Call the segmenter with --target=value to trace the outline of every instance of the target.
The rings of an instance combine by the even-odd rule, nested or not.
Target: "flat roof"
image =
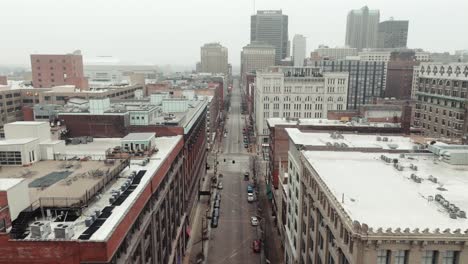
[[[296,128],[286,128],[285,130],[294,144],[308,146],[326,146],[330,144],[334,145],[335,143],[344,144],[350,148],[374,148],[387,149],[412,150],[417,144],[409,137],[403,136],[381,136],[377,135],[349,134],[343,133],[339,134],[344,138],[333,138],[330,133],[303,132]],[[387,138],[388,141],[383,141],[383,137]],[[378,141],[378,137],[380,137],[381,141]]]
[[[113,231],[126,215],[132,207],[145,188],[150,182],[154,175],[176,147],[178,143],[182,140],[182,136],[175,136],[171,137],[159,137],[155,139],[158,146],[158,152],[154,153],[149,159],[149,163],[144,166],[141,163],[141,159],[136,159],[131,161],[131,168],[127,167],[121,172],[117,178],[108,185],[105,189],[88,207],[84,208],[80,217],[73,221],[67,222],[50,222],[52,230],[58,223],[67,224],[74,227],[74,234],[71,240],[79,240],[79,237],[89,228],[85,226],[85,219],[94,214],[96,210],[102,211],[105,208],[110,206],[109,199],[112,195],[114,190],[118,190],[129,178],[132,171],[146,170],[140,182],[124,201],[119,205],[114,205],[111,214],[106,218],[105,223],[96,230],[91,236],[88,241],[103,241],[107,240]],[[54,239],[54,232],[53,232],[43,239]],[[29,234],[25,239],[32,239]],[[41,222],[43,219],[39,219]]]
[[[44,124],[48,124],[48,122],[38,121],[17,121],[13,122],[5,124],[6,125],[28,125],[35,126]]]
[[[370,122],[357,122],[353,121],[349,122],[344,122],[339,120],[319,119],[299,119],[299,126],[335,126],[358,127],[401,127],[400,123],[392,123]],[[298,121],[296,120],[290,120],[292,119],[287,120],[284,118],[267,118],[267,122],[270,127],[274,127],[277,125],[296,125]]]
[[[0,191],[6,191],[13,187],[24,180],[25,179],[17,178],[1,178],[0,181]]]
[[[468,212],[468,166],[454,166],[438,160],[437,156],[432,154],[405,154],[403,159],[399,154],[325,151],[302,151],[305,157],[323,181],[351,219],[364,223],[373,228],[402,228],[434,229],[439,228],[444,231],[446,228],[468,230],[468,218],[458,218],[454,219],[450,218],[448,210],[433,198],[439,194],[463,211]],[[393,159],[398,159],[398,164],[403,165],[403,170],[399,171],[390,163],[381,160],[381,154]],[[421,183],[417,183],[410,178],[412,173],[423,179]],[[430,176],[437,178],[437,183],[429,180]],[[411,164],[417,165],[417,170],[410,169]]]
[[[157,135],[155,134],[157,133],[129,133],[128,135],[121,139],[124,141],[145,140],[149,140]]]
[[[20,145],[25,144],[38,140],[38,138],[21,138],[19,139],[12,139],[0,140],[0,146],[15,145]]]

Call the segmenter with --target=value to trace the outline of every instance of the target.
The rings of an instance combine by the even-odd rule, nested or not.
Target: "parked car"
[[[253,187],[250,183],[247,187],[247,192],[249,193],[253,193]]]
[[[261,250],[261,244],[260,240],[256,239],[257,240],[253,240],[252,247],[254,253],[259,253]]]
[[[254,216],[252,216],[250,220],[252,226],[257,226],[259,223],[258,218]]]
[[[248,202],[253,202],[254,201],[254,197],[253,193],[248,193],[248,194],[247,198]]]
[[[244,180],[248,181],[249,179],[249,172],[245,172],[244,175]]]
[[[212,218],[219,218],[219,208],[214,208],[212,212]]]
[[[211,226],[212,228],[216,228],[218,225],[218,219],[217,217],[213,217],[211,220]]]
[[[219,181],[217,187],[219,189],[223,189],[223,186],[221,181]]]
[[[221,199],[221,193],[219,192],[217,192],[215,196],[215,200],[218,201],[222,200]]]
[[[214,208],[219,208],[220,206],[220,200],[215,200],[214,204]]]

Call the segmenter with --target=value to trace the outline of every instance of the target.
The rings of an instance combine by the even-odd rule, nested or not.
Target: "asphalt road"
[[[221,191],[221,205],[219,223],[218,228],[211,228],[210,237],[208,244],[208,257],[206,263],[211,264],[256,264],[260,263],[260,254],[252,252],[252,241],[257,238],[257,228],[250,225],[250,217],[256,215],[257,207],[256,203],[247,203],[247,186],[248,182],[244,180],[243,175],[245,171],[249,170],[249,155],[243,145],[242,129],[245,121],[241,118],[241,100],[239,87],[234,88],[231,97],[231,108],[228,114],[229,118],[226,123],[227,137],[223,139],[223,147],[222,152],[218,156],[218,172],[224,175],[220,179],[224,185]]]

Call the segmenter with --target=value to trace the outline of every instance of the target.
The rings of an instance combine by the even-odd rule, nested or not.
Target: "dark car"
[[[212,228],[216,228],[218,225],[218,219],[217,217],[213,217],[211,220],[211,226]]]
[[[252,244],[252,248],[254,253],[259,253],[261,250],[260,243],[261,245],[260,240],[254,240]]]
[[[218,218],[219,216],[219,208],[214,208],[212,212],[212,218]]]

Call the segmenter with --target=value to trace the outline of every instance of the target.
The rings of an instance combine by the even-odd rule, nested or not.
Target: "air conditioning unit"
[[[30,226],[31,232],[31,238],[44,238],[48,236],[51,232],[51,227],[50,222],[43,222],[37,221],[39,222],[35,222]]]
[[[65,239],[67,240],[71,239],[74,235],[74,231],[73,226],[66,224],[58,224],[54,229],[55,238],[58,239]]]

